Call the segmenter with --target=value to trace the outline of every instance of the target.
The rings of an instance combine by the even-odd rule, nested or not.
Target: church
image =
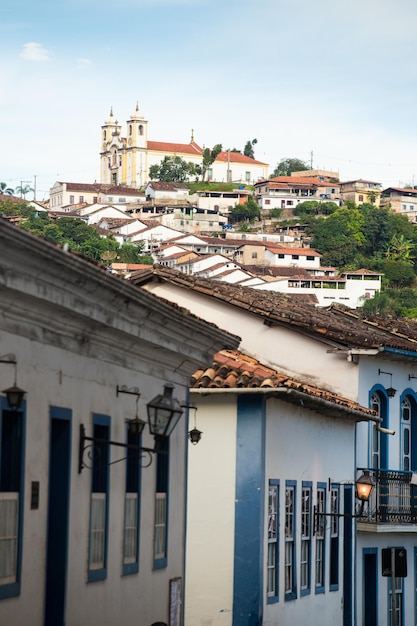
[[[122,127],[116,119],[111,108],[109,117],[101,127],[100,180],[102,184],[127,186],[134,188],[141,188],[150,181],[149,170],[152,165],[159,165],[164,158],[177,156],[186,161],[198,165],[202,164],[204,148],[195,143],[193,133],[189,143],[177,143],[148,140],[148,122],[141,113],[137,104],[134,112],[126,123],[125,136],[122,136]],[[206,174],[207,180],[219,182],[232,182],[238,184],[253,184],[258,181],[268,178],[268,165],[237,152],[228,150],[220,153]]]

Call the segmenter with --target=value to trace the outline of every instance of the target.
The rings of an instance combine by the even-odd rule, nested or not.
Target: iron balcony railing
[[[358,521],[363,522],[382,524],[417,524],[417,484],[413,484],[414,478],[417,483],[417,475],[411,472],[390,470],[374,469],[365,468],[357,470],[360,472],[367,471],[372,478],[374,483],[374,487],[371,494],[368,505],[366,503]]]

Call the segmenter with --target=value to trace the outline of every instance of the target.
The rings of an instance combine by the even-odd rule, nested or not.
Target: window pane
[[[18,534],[18,511],[19,493],[0,493],[0,584],[4,584],[16,582],[17,572],[17,556]]]

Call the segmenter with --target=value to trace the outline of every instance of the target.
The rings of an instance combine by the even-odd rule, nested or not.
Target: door
[[[363,556],[363,574],[364,578],[363,591],[364,621],[364,626],[378,626],[377,623],[377,555],[376,550],[365,550]]]
[[[68,529],[70,470],[71,412],[67,409],[57,409],[51,408],[50,433],[49,487],[48,502],[46,580],[45,613],[45,626],[65,626],[65,610],[66,590]]]

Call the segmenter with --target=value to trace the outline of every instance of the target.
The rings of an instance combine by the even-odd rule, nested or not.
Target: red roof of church
[[[194,142],[187,144],[164,142],[148,141],[147,146],[148,150],[163,152],[183,153],[188,154],[197,155],[201,156],[203,150]]]

